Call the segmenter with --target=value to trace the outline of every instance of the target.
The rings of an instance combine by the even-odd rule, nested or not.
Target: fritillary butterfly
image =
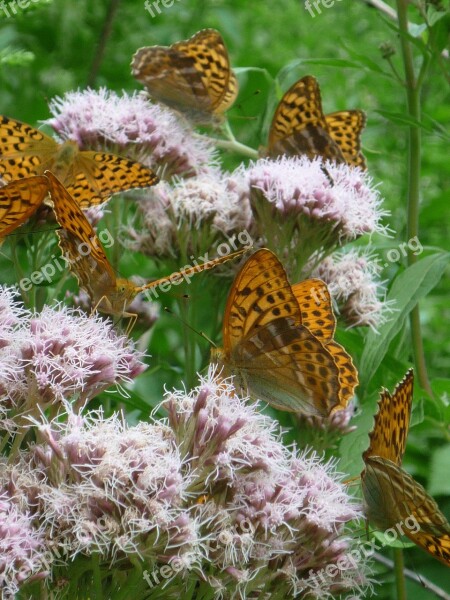
[[[384,389],[381,395],[373,430],[370,435],[370,445],[363,455],[365,468],[361,474],[362,490],[366,505],[368,519],[383,531],[402,525],[402,531],[409,539],[446,565],[450,567],[450,525],[434,500],[419,483],[414,480],[401,466],[405,448],[411,410],[413,387],[413,371],[409,370],[405,377],[396,388],[392,396]],[[413,518],[417,524],[414,528],[406,526]]]
[[[324,115],[322,108],[320,90],[317,80],[311,76],[307,76],[294,83],[283,96],[276,109],[269,131],[268,152],[269,156],[274,157],[284,154],[291,156],[304,154],[311,158],[318,156],[339,163],[346,163],[351,166],[366,168],[365,160],[361,151],[360,134],[365,125],[366,119],[365,114],[359,110],[347,110]]]
[[[68,140],[60,144],[54,139],[29,125],[1,115],[0,120],[0,177],[7,182],[36,175],[43,175],[44,171],[52,170],[83,209],[104,202],[113,194],[135,188],[142,188],[152,186],[158,182],[158,178],[152,170],[135,161],[112,154],[93,151],[80,151],[75,141]],[[15,211],[20,221],[22,212],[17,205]]]
[[[322,281],[316,280],[291,287],[284,269],[277,257],[269,249],[260,249],[248,259],[235,279],[228,298],[223,322],[223,348],[213,350],[212,357],[225,367],[225,372],[231,372],[241,388],[256,398],[260,399],[281,410],[326,416],[346,406],[357,383],[357,375],[350,358],[340,346],[332,341],[334,329],[334,317],[331,312],[331,304],[321,303],[318,316],[311,303],[307,305],[306,299],[314,286],[326,287]],[[344,360],[346,372],[342,371]]]
[[[186,114],[195,122],[221,121],[225,112],[233,105],[238,93],[238,85],[236,77],[231,69],[227,50],[219,32],[213,29],[203,29],[187,40],[178,42],[170,46],[152,46],[139,49],[135,54],[132,61],[132,74],[139,81],[145,84],[149,94],[152,98]]]
[[[95,308],[102,312],[113,315],[134,318],[135,314],[126,312],[128,306],[137,294],[167,282],[173,283],[178,281],[182,278],[201,271],[210,269],[222,263],[241,255],[246,249],[221,257],[212,260],[194,267],[185,269],[144,285],[139,286],[127,279],[117,278],[100,242],[92,227],[78,205],[65,188],[51,172],[46,171],[45,175],[50,190],[55,216],[61,228],[57,232],[61,249],[68,262],[70,268],[77,278],[81,287],[87,292]]]

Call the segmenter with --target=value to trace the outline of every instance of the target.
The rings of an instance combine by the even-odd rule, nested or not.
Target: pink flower
[[[53,404],[75,399],[81,405],[112,385],[132,380],[146,368],[142,361],[142,354],[134,350],[127,338],[116,334],[111,324],[98,317],[89,317],[78,311],[62,306],[55,308],[45,306],[41,313],[19,312],[20,308],[11,302],[11,308],[0,313],[9,323],[13,317],[14,326],[4,330],[3,346],[0,350],[0,363],[7,366],[1,371],[0,388],[3,392],[0,404],[3,414],[7,411],[19,412],[24,417],[27,413],[36,414],[39,409]],[[10,290],[5,290],[2,297],[11,295]]]
[[[323,163],[321,158],[311,160],[304,156],[287,157],[283,156],[275,160],[261,159],[247,167],[240,166],[232,176],[242,201],[250,201],[257,231],[268,247],[286,259],[286,267],[293,280],[309,277],[311,273],[304,269],[312,266],[331,251],[366,233],[384,233],[386,228],[381,222],[382,217],[387,213],[381,209],[381,199],[368,174],[357,168],[350,168],[345,164]]]
[[[13,598],[23,583],[44,578],[48,575],[48,563],[45,559],[45,544],[43,531],[37,528],[33,518],[29,511],[22,511],[17,503],[6,492],[2,492],[2,482],[0,479],[0,592],[2,598]]]
[[[274,210],[282,214],[293,218],[303,216],[312,221],[320,221],[328,223],[338,230],[340,239],[351,240],[365,233],[384,232],[385,228],[379,221],[386,213],[380,210],[381,200],[367,173],[357,168],[351,168],[344,164],[326,163],[324,166],[321,159],[311,160],[304,156],[292,157],[283,156],[275,160],[261,159],[247,167],[240,167],[236,174],[242,176],[248,187],[246,193],[254,203],[260,198],[264,198],[272,205]]]
[[[394,310],[391,301],[387,302],[385,298],[386,292],[383,283],[377,278],[381,268],[378,259],[371,255],[354,249],[335,253],[322,261],[313,272],[313,276],[323,279],[327,284],[330,292],[341,308],[342,315],[350,327],[357,326],[370,326],[374,331],[388,319],[387,315]]]
[[[196,135],[188,123],[177,118],[172,111],[158,104],[152,104],[146,100],[144,96],[135,94],[131,96],[124,93],[120,96],[103,88],[98,91],[88,90],[67,93],[63,98],[58,97],[49,102],[53,118],[46,120],[63,139],[74,139],[82,149],[95,148],[121,154],[139,161],[158,172],[161,177],[168,179],[174,175],[189,177],[207,170],[217,163],[217,154],[211,143]]]
[[[230,379],[222,380],[212,367],[192,393],[177,391],[167,393],[163,404],[168,410],[168,420],[128,425],[119,414],[106,419],[99,413],[88,413],[83,417],[69,412],[68,419],[41,423],[35,421],[38,442],[20,456],[15,465],[9,465],[3,478],[21,501],[31,503],[47,537],[73,567],[95,554],[100,573],[111,573],[111,563],[120,565],[122,574],[131,576],[137,558],[145,562],[144,577],[151,588],[160,584],[168,597],[179,592],[180,580],[196,581],[206,593],[227,591],[229,597],[249,597],[246,590],[261,590],[291,598],[300,589],[317,589],[309,581],[329,565],[345,565],[345,570],[337,569],[332,579],[317,578],[321,597],[332,597],[335,592],[349,592],[367,587],[365,559],[362,554],[350,555],[355,546],[347,531],[348,522],[360,518],[360,511],[347,492],[333,464],[284,446],[278,426],[272,419],[259,413],[257,405],[238,396]],[[160,576],[164,567],[170,567],[167,575]]]
[[[185,180],[179,180],[171,184],[162,181],[154,190],[148,190],[147,197],[139,201],[139,210],[142,222],[140,226],[127,227],[128,246],[150,256],[171,257],[184,254],[186,250],[196,258],[223,242],[227,243],[231,237],[235,243],[229,249],[230,253],[244,245],[251,245],[252,240],[247,231],[251,224],[251,214],[248,202],[241,200],[237,191],[224,173],[216,170],[203,175]]]

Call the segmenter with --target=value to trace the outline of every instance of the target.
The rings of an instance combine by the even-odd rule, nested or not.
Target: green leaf
[[[396,113],[388,111],[380,110],[374,110],[373,112],[380,114],[388,120],[402,126],[412,126],[419,127],[427,131],[431,132],[432,128],[417,120],[404,113]]]
[[[0,65],[23,66],[27,65],[35,60],[35,56],[32,52],[21,50],[15,50],[10,48],[6,48],[0,51]]]
[[[431,458],[431,463],[430,478],[428,484],[428,490],[431,495],[450,495],[450,478],[447,476],[449,471],[448,466],[450,462],[450,443],[435,450]]]
[[[440,280],[448,264],[449,258],[448,253],[438,253],[426,257],[406,269],[395,279],[386,300],[395,300],[395,311],[389,320],[379,328],[379,333],[370,331],[367,336],[363,353],[360,364],[360,385],[363,390],[367,386],[387,352],[393,339],[403,326],[408,315],[422,297],[427,295]]]

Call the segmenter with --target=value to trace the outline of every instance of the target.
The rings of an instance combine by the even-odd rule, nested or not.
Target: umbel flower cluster
[[[179,598],[180,589],[193,589],[195,597],[234,598],[290,597],[302,592],[307,598],[333,598],[348,590],[363,592],[368,586],[364,556],[356,550],[347,524],[361,516],[331,461],[325,464],[316,456],[301,454],[283,444],[275,421],[260,413],[257,406],[238,396],[230,380],[223,380],[212,369],[193,392],[167,392],[164,402],[169,418],[128,426],[118,413],[104,419],[101,412],[72,413],[50,422],[41,419],[33,421],[36,443],[20,453],[15,461],[3,466],[0,478],[0,512],[4,517],[0,526],[0,575],[4,592],[12,595],[27,579],[30,586],[39,580],[68,587],[80,578],[80,564],[106,581],[110,597],[159,598]],[[334,566],[332,576],[326,566]]]
[[[49,103],[53,116],[47,121],[61,138],[74,140],[83,148],[94,148],[119,153],[140,161],[156,170],[163,180],[158,186],[138,194],[137,213],[132,222],[123,228],[122,242],[126,247],[158,260],[171,258],[185,261],[192,256],[201,256],[244,230],[256,246],[267,246],[280,256],[294,282],[321,270],[321,261],[363,235],[386,234],[387,230],[381,219],[388,214],[382,208],[382,200],[369,175],[361,169],[327,162],[325,167],[321,158],[311,160],[305,156],[265,158],[240,166],[232,173],[223,172],[219,165],[218,156],[209,138],[196,134],[191,125],[171,110],[138,94],[121,95],[103,89],[69,93]],[[375,270],[366,269],[360,297],[344,298],[327,264],[322,268],[328,277],[327,281],[348,325],[376,327],[384,321],[384,290]],[[330,257],[335,263],[339,258]]]
[[[55,308],[46,307],[39,313],[25,310],[16,300],[13,288],[0,288],[0,425],[3,430],[13,432],[27,426],[27,417],[35,416],[50,406],[54,412],[64,406],[67,399],[75,400],[76,406],[83,406],[95,396],[115,384],[129,382],[147,367],[142,361],[143,356],[133,348],[132,343],[124,336],[117,334],[111,324],[98,317],[88,317],[83,313],[60,305]]]

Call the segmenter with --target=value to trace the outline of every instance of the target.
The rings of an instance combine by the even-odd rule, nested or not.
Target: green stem
[[[102,580],[100,566],[100,558],[98,554],[93,554],[91,558],[92,571],[93,587],[93,596],[94,600],[103,600]]]
[[[407,600],[406,589],[406,582],[404,574],[404,561],[403,550],[400,548],[394,548],[394,569],[396,580],[397,600]]]
[[[414,124],[409,126],[408,161],[408,207],[407,240],[411,239],[419,235],[419,208],[421,165],[421,127]],[[420,90],[415,76],[412,49],[407,37],[408,27],[407,11],[409,0],[397,0],[397,6],[400,41],[405,74],[407,105],[408,114],[416,124],[421,122]],[[410,322],[412,342],[415,363],[421,387],[431,395],[432,392],[427,373],[421,328],[419,307],[418,305],[410,312]],[[408,254],[408,265],[414,264],[417,260],[417,256],[409,249]]]
[[[257,160],[259,156],[257,151],[252,148],[241,143],[236,140],[228,140],[212,139],[216,146],[229,151],[236,152],[244,156]]]

